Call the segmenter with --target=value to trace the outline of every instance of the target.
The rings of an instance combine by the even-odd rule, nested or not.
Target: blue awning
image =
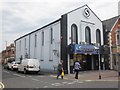
[[[68,53],[72,54],[76,54],[74,53],[79,54],[99,54],[99,47],[95,46],[96,45],[86,44],[83,45],[79,44],[81,45],[77,44],[70,44],[69,47]]]

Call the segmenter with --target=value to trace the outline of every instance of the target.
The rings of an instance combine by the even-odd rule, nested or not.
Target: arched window
[[[35,47],[37,47],[37,35],[35,33]]]
[[[96,43],[99,43],[101,46],[101,34],[99,29],[97,29],[96,32]]]
[[[89,27],[87,26],[85,29],[85,42],[88,42],[86,43],[91,44],[91,32]]]
[[[78,43],[78,37],[77,26],[74,24],[72,24],[71,29],[71,43],[79,44]]]

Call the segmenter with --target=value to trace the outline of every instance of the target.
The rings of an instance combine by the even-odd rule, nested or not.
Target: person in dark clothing
[[[77,60],[74,64],[75,75],[75,79],[78,79],[78,74],[81,68],[80,64]]]
[[[61,61],[58,65],[58,69],[57,80],[62,73],[63,69],[63,60],[61,60]],[[60,77],[63,79],[63,76]]]

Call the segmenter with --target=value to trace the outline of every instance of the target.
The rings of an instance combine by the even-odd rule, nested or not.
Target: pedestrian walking
[[[61,74],[61,76],[62,80],[64,75],[63,65],[63,61],[62,59],[58,65],[58,69],[57,80]]]
[[[78,79],[78,75],[81,68],[81,66],[79,62],[79,61],[76,60],[74,64],[75,77],[75,79]]]

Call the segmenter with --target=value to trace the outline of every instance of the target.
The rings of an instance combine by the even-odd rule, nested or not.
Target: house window
[[[117,35],[117,39],[119,40],[119,35]]]
[[[53,29],[52,27],[50,31],[52,32],[50,32],[51,36],[51,39],[50,37],[51,41],[51,45],[53,42]]]
[[[44,32],[42,32],[42,46],[44,46]]]
[[[86,43],[91,44],[91,35],[90,28],[87,26],[85,29],[85,42],[88,42]]]
[[[120,35],[118,33],[117,38],[117,45],[120,45]]]
[[[21,51],[21,40],[20,42],[20,53]]]
[[[96,43],[99,43],[101,46],[101,34],[99,29],[97,29],[96,32]]]
[[[25,50],[26,48],[26,37],[25,39]]]
[[[37,35],[35,33],[35,47],[37,47]]]
[[[78,39],[77,26],[74,24],[72,24],[71,29],[71,35],[72,39],[71,37],[71,43],[79,44],[78,43]]]

